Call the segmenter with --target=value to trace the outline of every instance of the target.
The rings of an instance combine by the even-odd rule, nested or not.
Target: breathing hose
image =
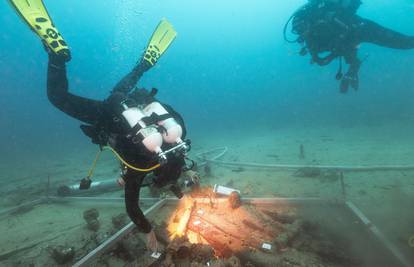
[[[297,43],[300,38],[301,37],[296,38],[295,40],[291,40],[287,38],[287,29],[289,24],[295,17],[299,12],[306,9],[309,5],[310,4],[305,4],[299,8],[291,15],[287,21],[284,26],[283,34],[284,36],[284,40],[289,43]]]
[[[285,23],[283,32],[284,40],[289,43],[293,43],[292,44],[297,42],[300,38],[300,37],[297,38],[293,40],[288,39],[287,36],[287,29],[289,24],[293,19],[296,15],[297,12],[296,11],[293,15],[292,14],[286,23]]]
[[[110,146],[105,146],[104,149],[108,149],[108,150],[112,151],[112,152],[124,165],[133,170],[141,172],[150,172],[160,167],[161,165],[159,163],[149,168],[139,168],[132,165],[127,162],[121,157],[117,151]]]
[[[96,168],[97,162],[99,159],[101,154],[104,149],[109,150],[115,155],[117,159],[130,169],[141,172],[150,172],[160,167],[161,165],[159,163],[149,168],[139,168],[130,164],[120,156],[120,155],[115,149],[110,146],[103,146],[97,153],[95,158],[89,171],[88,172],[86,179],[90,179],[92,177],[93,173]]]

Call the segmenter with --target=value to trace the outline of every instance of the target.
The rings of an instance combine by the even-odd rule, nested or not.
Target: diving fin
[[[151,38],[149,42],[141,62],[143,63],[145,62],[149,63],[150,67],[154,66],[157,62],[159,58],[163,55],[170,45],[174,40],[177,34],[177,33],[173,27],[166,19],[162,19],[158,25]]]
[[[32,31],[36,33],[51,52],[63,57],[66,61],[70,61],[70,51],[68,46],[59,32],[55,26],[48,13],[44,5],[42,0],[8,0],[12,6],[25,23],[30,27]]]

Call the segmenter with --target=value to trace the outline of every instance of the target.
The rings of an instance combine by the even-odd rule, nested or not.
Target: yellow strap
[[[104,149],[108,149],[112,151],[114,154],[124,165],[133,170],[141,172],[150,172],[160,167],[161,166],[159,163],[155,165],[152,167],[146,169],[138,168],[134,166],[131,165],[122,158],[111,146],[105,146]]]

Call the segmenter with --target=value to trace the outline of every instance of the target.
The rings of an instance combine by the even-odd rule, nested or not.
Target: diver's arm
[[[95,124],[100,118],[103,107],[103,102],[85,98],[68,93],[68,84],[65,61],[62,57],[57,56],[53,54],[49,54],[49,58],[47,80],[47,93],[49,101],[56,107],[70,116],[88,124]]]
[[[357,28],[358,39],[359,43],[364,43],[362,42],[371,43],[385,47],[397,49],[414,49],[414,36],[408,36],[395,31],[384,27],[370,20],[359,18],[359,22]]]
[[[127,169],[125,174],[123,175],[123,179],[125,182],[125,204],[128,215],[141,232],[149,234],[153,228],[143,213],[139,205],[139,200],[140,188],[145,175],[130,169]]]
[[[141,232],[146,234],[147,243],[147,247],[153,252],[157,252],[158,248],[158,244],[156,236],[152,227],[139,206],[139,198],[140,188],[143,180],[146,174],[140,173],[130,169],[126,169],[126,172],[123,176],[123,180],[125,183],[125,204],[128,215]]]
[[[151,68],[151,65],[145,60],[141,60],[134,68],[131,72],[126,75],[123,79],[119,81],[115,87],[113,88],[112,93],[118,92],[126,94],[130,92],[135,86],[139,80],[143,75],[143,74]]]

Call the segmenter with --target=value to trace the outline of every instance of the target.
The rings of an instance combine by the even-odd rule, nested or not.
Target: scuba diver
[[[154,32],[143,56],[130,73],[123,78],[112,90],[109,97],[102,101],[89,99],[71,94],[68,90],[68,83],[66,71],[66,62],[70,61],[71,55],[68,46],[50,18],[41,0],[10,0],[12,6],[33,31],[40,37],[48,53],[47,94],[51,103],[60,110],[72,117],[84,123],[81,127],[82,131],[96,144],[103,148],[108,148],[117,156],[121,163],[122,171],[122,178],[118,181],[124,186],[126,210],[130,218],[140,230],[147,235],[147,245],[150,250],[157,252],[157,240],[151,224],[145,217],[139,206],[139,195],[144,179],[149,172],[155,177],[152,183],[159,187],[168,186],[180,199],[183,195],[176,182],[183,171],[187,171],[185,162],[186,154],[190,148],[189,140],[183,141],[186,135],[186,130],[183,119],[173,108],[166,104],[161,104],[155,97],[157,90],[148,91],[135,86],[144,73],[156,64],[161,55],[165,52],[176,36],[176,32],[168,21],[162,20]],[[80,189],[86,189],[91,185],[90,174],[80,183]],[[199,178],[195,173],[193,179]]]
[[[358,47],[361,43],[370,43],[385,47],[397,49],[410,49],[414,48],[414,36],[407,36],[384,27],[374,22],[358,16],[356,13],[361,4],[361,0],[309,0],[309,2],[300,8],[293,14],[284,27],[284,36],[286,41],[290,43],[299,43],[302,47],[300,54],[304,57],[308,52],[311,56],[311,63],[315,63],[321,66],[327,65],[338,58],[340,66],[336,78],[340,83],[340,91],[345,94],[351,86],[356,91],[359,87],[359,81],[358,74],[362,61],[357,57]],[[294,40],[287,39],[287,29],[290,22],[292,22],[292,33],[299,36]],[[349,66],[348,71],[343,76],[342,69],[342,62],[343,58]]]

